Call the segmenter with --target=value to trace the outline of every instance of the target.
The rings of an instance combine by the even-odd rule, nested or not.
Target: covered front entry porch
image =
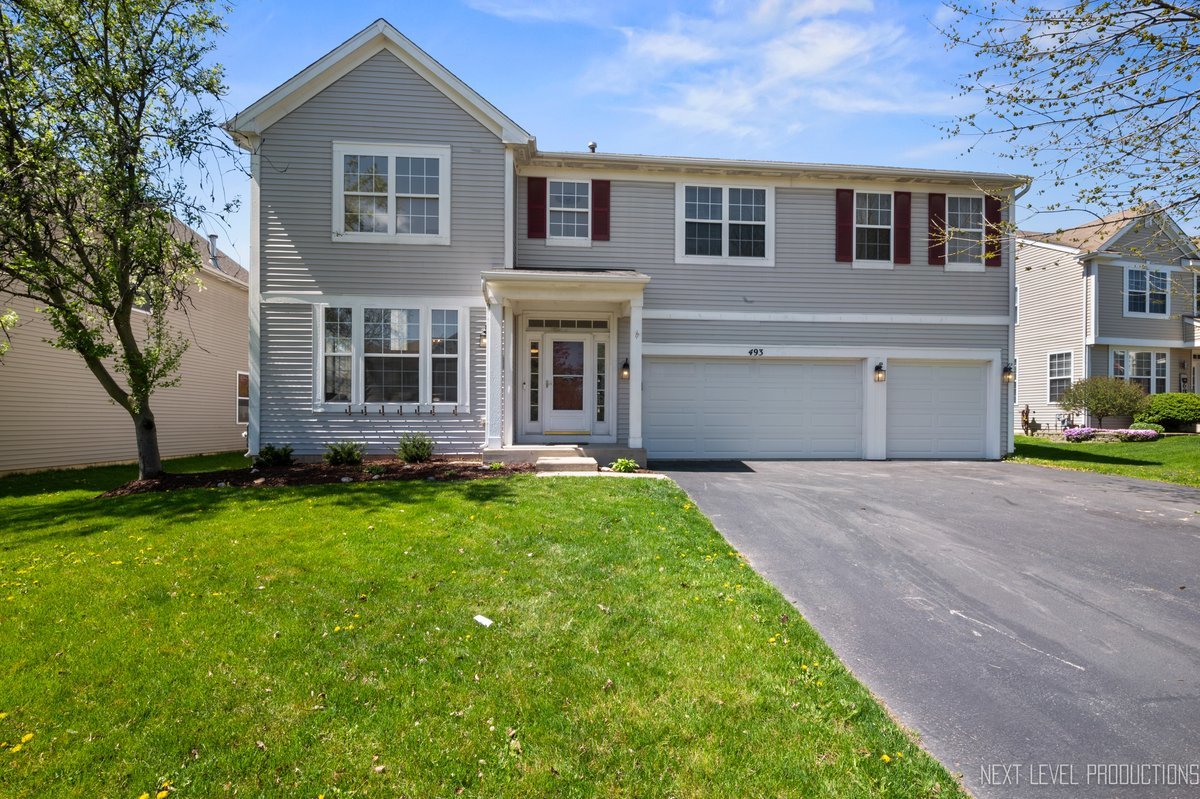
[[[605,454],[642,447],[642,318],[643,290],[650,277],[634,271],[614,270],[598,271],[504,270],[482,273],[484,299],[487,304],[485,457],[534,461],[550,454],[567,455],[599,447]]]

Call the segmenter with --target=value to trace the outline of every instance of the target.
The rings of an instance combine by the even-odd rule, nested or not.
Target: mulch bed
[[[532,472],[534,468],[530,464],[505,465],[495,468],[483,465],[477,460],[440,460],[411,465],[398,461],[372,461],[356,466],[333,466],[323,463],[304,463],[291,466],[257,470],[251,468],[187,474],[170,474],[147,480],[135,480],[104,493],[100,497],[112,497],[195,488],[286,486],[402,480],[457,481],[492,478]],[[365,471],[367,467],[380,472],[375,474]]]

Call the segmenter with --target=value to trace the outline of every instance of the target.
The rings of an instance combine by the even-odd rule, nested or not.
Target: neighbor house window
[[[389,145],[339,142],[334,144],[334,237],[352,241],[391,241],[411,243],[449,244],[449,202],[450,148],[420,145]]]
[[[771,264],[773,260],[773,188],[763,188],[678,184],[677,189],[677,262],[701,263],[723,259],[736,262]]]
[[[1168,385],[1168,353],[1164,351],[1146,351],[1112,350],[1112,377],[1139,384],[1149,394],[1166,393]]]
[[[236,420],[238,424],[247,424],[249,419],[249,374],[245,372],[236,372]]]
[[[548,185],[548,202],[547,206],[548,218],[548,239],[570,240],[582,243],[590,239],[590,216],[591,202],[590,182],[585,181],[581,182],[549,180]]]
[[[890,262],[892,257],[892,195],[888,193],[871,193],[855,192],[855,260]]]
[[[397,302],[384,307],[376,303],[322,309],[318,359],[321,369],[317,402],[334,405],[402,405],[458,404],[463,402],[464,365],[461,356],[461,322],[466,311],[428,306],[418,303]]]
[[[1048,357],[1048,403],[1058,403],[1062,394],[1072,383],[1073,366],[1072,362],[1073,358],[1071,352],[1051,353]]]
[[[1168,315],[1168,297],[1169,275],[1165,270],[1159,270],[1140,268],[1127,268],[1126,273],[1126,314],[1164,316]]]
[[[982,265],[984,256],[984,240],[985,232],[984,201],[982,197],[946,196],[946,259],[948,264]]]

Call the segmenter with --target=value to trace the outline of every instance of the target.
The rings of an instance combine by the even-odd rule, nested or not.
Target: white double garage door
[[[884,385],[873,384],[873,365],[863,360],[804,360],[749,358],[647,358],[645,365],[643,425],[646,450],[652,459],[826,458],[849,459],[864,457],[864,430],[872,430],[885,439],[887,458],[987,458],[989,363],[924,360],[888,360]],[[868,391],[886,391],[886,404],[866,401]],[[885,429],[866,415],[884,413]]]

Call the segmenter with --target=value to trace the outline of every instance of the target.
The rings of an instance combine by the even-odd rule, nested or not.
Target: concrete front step
[[[542,456],[535,461],[535,470],[539,472],[598,472],[598,465],[596,460],[590,457],[568,456]]]
[[[612,462],[620,458],[628,458],[634,460],[642,467],[646,466],[646,449],[610,444],[590,445],[519,444],[501,448],[483,449],[482,454],[484,463],[499,462],[509,464],[536,463],[540,458],[561,457],[591,457],[600,465],[607,466]]]

